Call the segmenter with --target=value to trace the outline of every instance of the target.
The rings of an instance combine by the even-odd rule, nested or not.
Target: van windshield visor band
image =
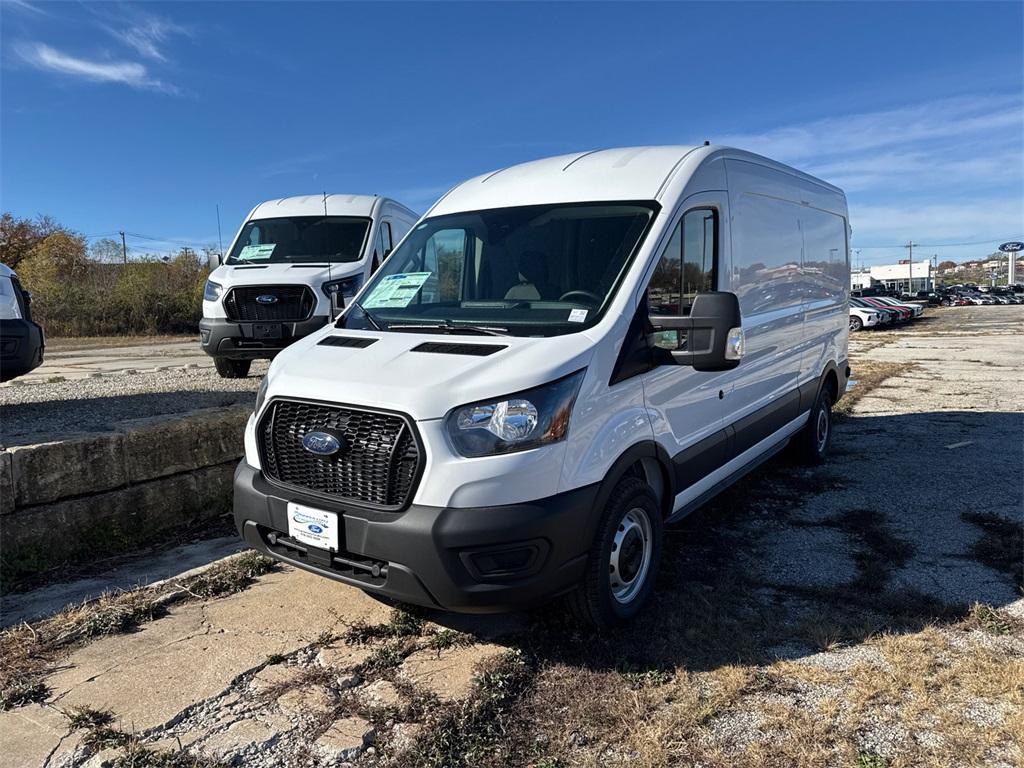
[[[554,204],[505,208],[453,214],[427,219],[409,234],[360,294],[359,302],[385,328],[398,325],[406,329],[418,324],[457,333],[459,326],[494,327],[515,336],[548,336],[575,332],[595,324],[605,311],[649,228],[658,207],[654,202]],[[339,324],[353,329],[373,329],[363,312],[349,312]]]

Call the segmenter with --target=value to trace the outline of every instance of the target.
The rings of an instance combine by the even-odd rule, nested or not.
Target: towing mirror
[[[744,342],[739,301],[735,294],[728,292],[708,292],[698,294],[694,299],[689,315],[677,317],[651,316],[650,320],[656,332],[667,331],[678,331],[679,347],[670,353],[678,365],[688,365],[699,371],[720,371],[735,368],[739,363],[744,351]]]

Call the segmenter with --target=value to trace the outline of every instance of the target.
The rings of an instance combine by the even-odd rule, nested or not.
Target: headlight
[[[204,291],[204,295],[203,297],[205,301],[215,301],[219,299],[223,292],[223,286],[211,280],[207,280]]]
[[[21,319],[22,315],[15,289],[9,277],[0,277],[0,319]]]
[[[364,277],[360,274],[340,279],[325,282],[321,287],[325,295],[329,298],[336,293],[341,295],[344,299],[350,299],[357,293],[361,286]]]
[[[268,387],[268,376],[264,375],[257,392],[254,413],[258,414],[266,398]]]
[[[571,410],[584,376],[585,369],[545,385],[498,399],[471,404],[454,409],[446,416],[446,427],[453,446],[457,452],[466,457],[477,457],[525,450],[560,441],[567,435]]]

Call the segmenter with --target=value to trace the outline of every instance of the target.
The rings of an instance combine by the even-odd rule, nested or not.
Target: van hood
[[[362,262],[338,263],[327,265],[321,261],[307,264],[291,264],[287,263],[263,264],[221,265],[211,273],[210,279],[226,288],[246,285],[291,284],[303,284],[316,285],[329,279],[336,279],[362,273],[364,268]]]
[[[281,397],[333,402],[399,411],[417,420],[439,419],[456,406],[518,392],[552,381],[587,366],[593,356],[594,339],[584,332],[549,338],[533,338],[422,333],[348,331],[330,326],[286,348],[275,358],[268,374],[267,398]],[[330,337],[341,337],[342,343],[361,346],[339,346],[331,343]]]

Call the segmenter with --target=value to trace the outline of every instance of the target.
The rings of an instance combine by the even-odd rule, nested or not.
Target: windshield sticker
[[[410,303],[430,276],[432,272],[417,272],[415,273],[401,273],[388,276],[376,284],[370,294],[361,304],[366,308],[404,308]]]
[[[588,310],[577,308],[570,311],[568,322],[579,323],[585,322],[588,314]]]
[[[237,256],[237,259],[243,261],[269,259],[277,245],[275,244],[265,244],[261,245],[246,245]]]

